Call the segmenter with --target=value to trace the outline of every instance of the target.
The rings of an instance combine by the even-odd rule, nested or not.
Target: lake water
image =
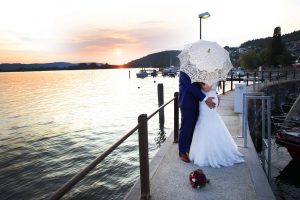
[[[136,125],[138,115],[144,113],[149,115],[157,109],[157,83],[164,83],[164,96],[165,102],[173,98],[174,92],[178,90],[178,78],[161,77],[140,79],[136,79],[135,72],[140,69],[111,69],[107,70],[61,71],[32,72],[0,73],[0,184],[0,199],[48,199],[50,195],[67,181],[81,169],[106,150]],[[101,163],[69,192],[65,195],[64,199],[120,199],[125,196],[139,176],[139,165],[137,133],[135,133]],[[161,133],[158,122],[158,114],[149,121],[149,157],[152,158],[164,137]],[[165,110],[165,136],[166,138],[173,128],[173,102]],[[129,70],[132,75],[129,79]]]

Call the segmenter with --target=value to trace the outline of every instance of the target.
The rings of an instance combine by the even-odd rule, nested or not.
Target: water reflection
[[[0,200],[9,199],[48,199],[50,195],[81,169],[103,152],[137,124],[137,116],[142,113],[151,113],[157,109],[157,85],[153,83],[153,79],[128,79],[128,69],[108,70],[97,70],[36,72],[16,73],[0,73],[0,180]],[[137,134],[133,134],[102,163],[73,189],[67,195],[66,199],[122,199],[138,177],[138,140]],[[149,131],[149,158],[151,159],[157,150],[157,146],[154,139],[158,130],[158,116],[150,120]],[[165,100],[171,99],[178,87],[178,80],[156,77],[156,82],[164,84],[164,94]],[[172,106],[167,106],[165,114],[172,116],[173,112]],[[166,120],[165,125],[167,134],[171,132],[166,128],[171,127],[171,120]]]
[[[166,139],[166,134],[165,130],[164,125],[160,125],[159,130],[159,131],[154,139],[158,147],[159,147],[163,144]]]

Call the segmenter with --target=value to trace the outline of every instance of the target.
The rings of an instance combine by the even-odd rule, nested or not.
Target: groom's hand
[[[214,108],[216,104],[213,102],[214,97],[208,97],[206,101],[205,102],[210,109]]]

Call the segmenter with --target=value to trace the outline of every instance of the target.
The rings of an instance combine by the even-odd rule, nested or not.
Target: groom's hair
[[[206,84],[203,82],[199,82],[199,84],[201,88],[202,89],[204,88],[202,87]]]

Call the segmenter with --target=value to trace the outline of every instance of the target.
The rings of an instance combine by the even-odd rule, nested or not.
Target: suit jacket
[[[179,107],[182,108],[194,109],[198,109],[199,105],[199,101],[201,101],[207,96],[200,90],[200,86],[196,83],[191,83],[191,80],[187,74],[181,71],[180,70],[179,79]]]

